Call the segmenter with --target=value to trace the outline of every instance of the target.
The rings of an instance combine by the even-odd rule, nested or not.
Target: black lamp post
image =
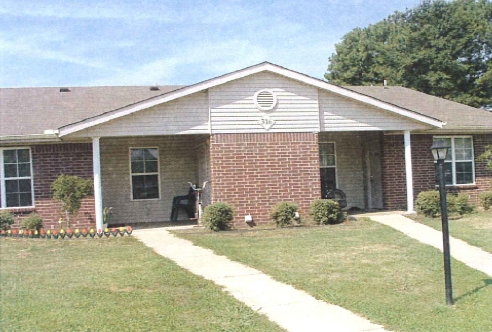
[[[453,305],[451,273],[450,253],[448,220],[447,211],[447,206],[445,182],[444,163],[450,146],[448,146],[444,140],[436,140],[431,148],[432,153],[437,164],[439,181],[440,201],[442,225],[443,243],[444,269],[445,275],[445,279],[446,301],[448,305]]]

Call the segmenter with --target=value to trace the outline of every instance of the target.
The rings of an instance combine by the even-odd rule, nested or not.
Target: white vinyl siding
[[[316,88],[272,73],[265,72],[253,75],[211,88],[210,92],[211,133],[254,133],[277,132],[308,132],[319,131],[319,112]],[[277,104],[271,110],[261,111],[255,104],[255,94],[266,89],[274,93],[277,99]],[[276,123],[267,131],[260,123],[260,119],[266,115]]]
[[[444,140],[451,148],[448,153],[444,166],[446,185],[462,185],[473,184],[475,183],[474,164],[474,159],[473,140],[471,136],[434,136],[434,141],[439,140]]]
[[[34,200],[33,177],[31,152],[30,148],[25,147],[19,148],[0,148],[0,208],[7,208],[30,207],[34,207]]]
[[[203,91],[172,101],[149,108],[102,124],[70,135],[70,137],[114,137],[144,135],[172,135],[195,134],[204,134],[209,133],[209,122],[208,95],[207,91]]]
[[[360,102],[343,97],[327,91],[319,90],[320,117],[321,121],[321,131],[368,131],[409,130],[430,129],[431,127],[403,116],[397,115]]]

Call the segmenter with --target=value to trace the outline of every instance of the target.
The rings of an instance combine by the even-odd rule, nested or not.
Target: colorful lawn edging
[[[132,234],[133,230],[131,226],[108,229],[110,228],[94,230],[96,229],[74,229],[47,230],[41,229],[40,231],[24,230],[4,230],[0,231],[0,236],[4,237],[25,238],[59,239],[66,239],[90,238],[94,238],[111,237],[109,236],[117,237],[118,235],[123,236]]]

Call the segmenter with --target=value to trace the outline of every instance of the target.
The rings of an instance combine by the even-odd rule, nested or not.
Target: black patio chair
[[[191,187],[187,195],[175,196],[173,199],[171,215],[171,222],[177,222],[180,208],[185,211],[190,219],[195,218],[196,203],[196,193]]]
[[[323,196],[324,199],[330,199],[338,202],[341,209],[346,208],[347,204],[346,196],[344,192],[338,189],[328,189]]]

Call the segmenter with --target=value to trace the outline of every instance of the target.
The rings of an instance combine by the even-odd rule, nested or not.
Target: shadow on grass
[[[487,287],[492,286],[492,279],[483,279],[481,280],[485,283],[483,285],[479,286],[472,290],[466,293],[455,298],[455,302],[457,302],[480,291],[482,289]]]

